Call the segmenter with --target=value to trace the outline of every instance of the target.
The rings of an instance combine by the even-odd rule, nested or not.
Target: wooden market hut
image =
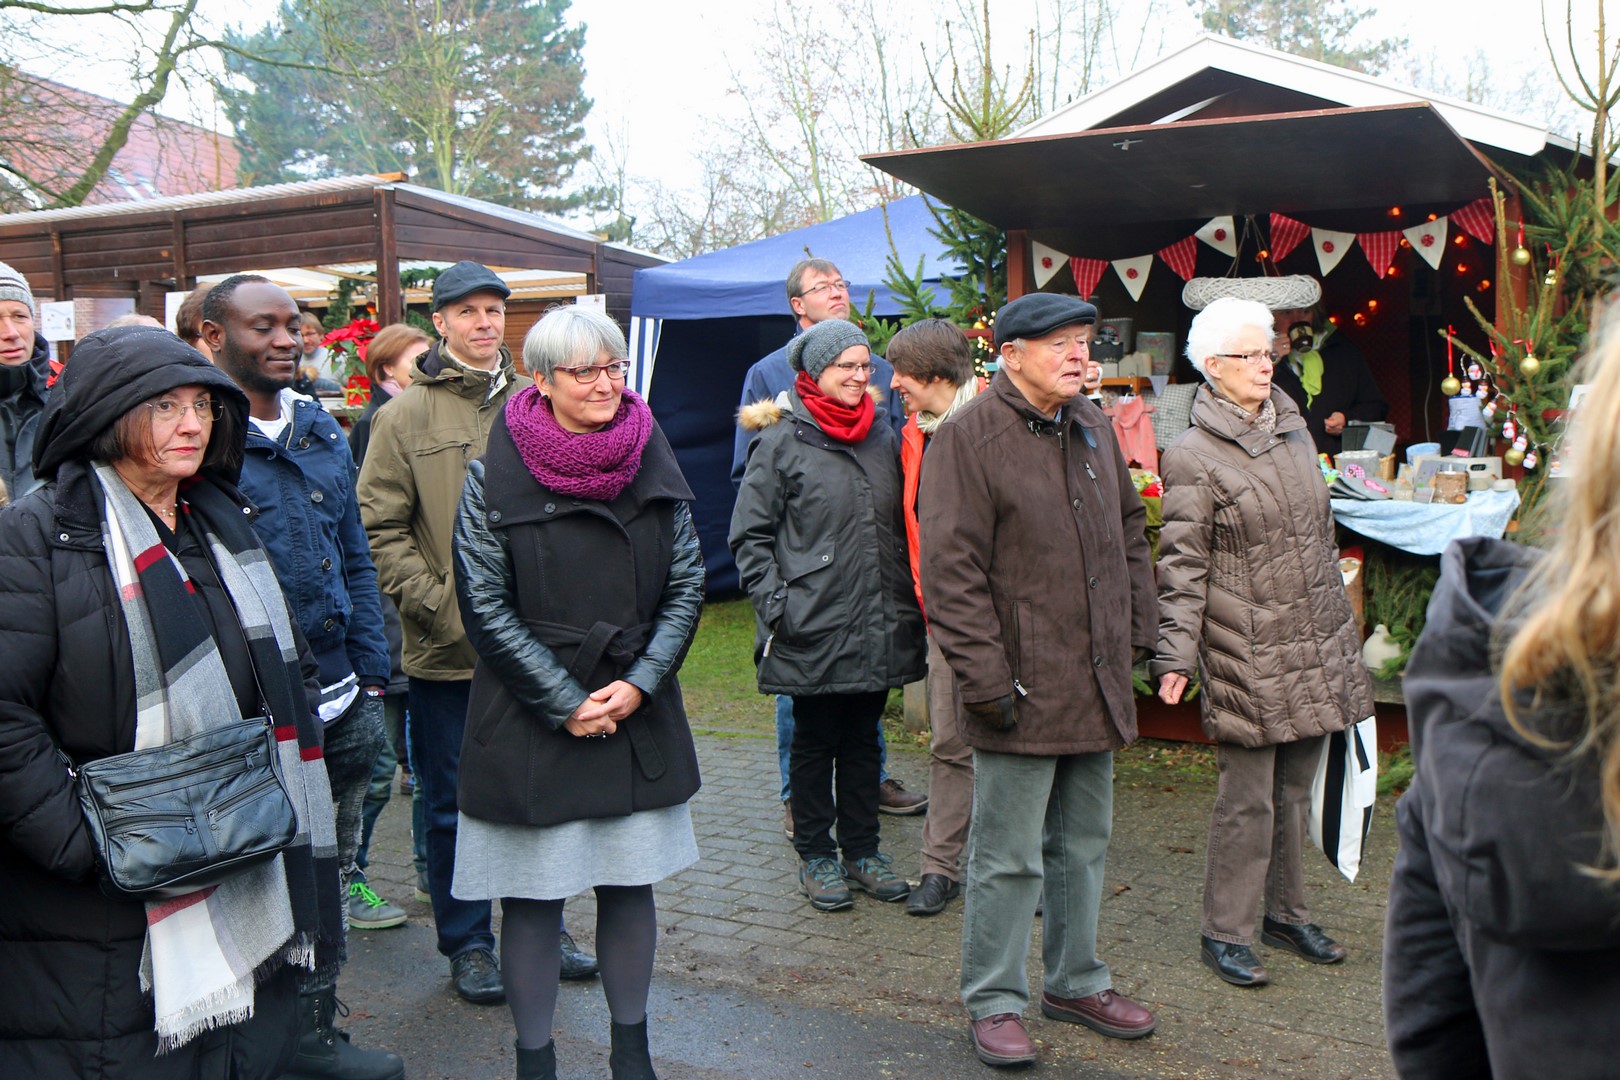
[[[403,182],[397,174],[342,177],[74,208],[0,215],[0,257],[26,276],[40,300],[133,299],[137,312],[163,318],[166,293],[193,288],[200,277],[286,268],[327,269],[355,264],[374,267],[378,282],[398,282],[401,261],[420,261],[443,265],[469,258],[498,269],[560,271],[581,275],[577,293],[605,293],[608,312],[628,326],[633,271],[667,261],[531,213]],[[512,304],[507,326],[508,343],[517,342],[552,299],[537,299]],[[376,298],[378,320],[386,324],[403,318],[405,299],[401,290],[382,288]]]
[[[1198,380],[1180,352],[1193,314],[1182,302],[1183,275],[1252,277],[1268,273],[1313,275],[1321,279],[1328,315],[1368,358],[1403,444],[1434,439],[1446,428],[1445,349],[1438,332],[1450,325],[1482,350],[1487,341],[1463,301],[1471,299],[1488,317],[1497,306],[1497,244],[1517,244],[1516,235],[1483,240],[1458,227],[1465,215],[1490,238],[1495,228],[1481,220],[1492,177],[1505,192],[1511,232],[1520,212],[1511,179],[1570,164],[1581,150],[1544,127],[1470,104],[1399,87],[1381,79],[1224,38],[1207,35],[1001,140],[868,155],[864,160],[934,197],[1007,231],[1009,297],[1041,289],[1074,293],[1078,276],[1087,281],[1105,319],[1129,318],[1135,330],[1173,334],[1175,381]],[[1144,734],[1201,739],[1195,708],[1165,709],[1152,697],[1141,699]],[[1438,269],[1412,250],[1408,228],[1445,225]],[[1230,218],[1239,245],[1234,257],[1197,238],[1220,218]],[[1385,687],[1379,712],[1393,720],[1380,735],[1405,739],[1399,687]],[[1347,249],[1328,273],[1321,270],[1316,229],[1332,232]],[[1272,259],[1278,221],[1307,236],[1292,251]]]
[[[1493,313],[1497,294],[1495,251],[1450,222],[1440,269],[1432,269],[1399,235],[1388,263],[1358,242],[1328,274],[1321,273],[1311,236],[1278,261],[1269,260],[1272,214],[1340,234],[1391,234],[1456,212],[1486,196],[1493,176],[1507,195],[1510,222],[1520,213],[1508,177],[1530,177],[1544,166],[1563,166],[1579,153],[1577,145],[1534,123],[1255,45],[1207,35],[1001,140],[869,155],[867,162],[1007,231],[1010,297],[1034,290],[1076,291],[1072,275],[1060,271],[1042,286],[1036,258],[1129,260],[1147,277],[1139,299],[1133,301],[1118,270],[1105,270],[1094,292],[1104,317],[1129,316],[1137,330],[1173,332],[1179,348],[1193,313],[1181,303],[1182,279],[1157,252],[1187,240],[1218,216],[1233,217],[1242,245],[1235,259],[1204,243],[1191,244],[1197,276],[1309,273],[1321,279],[1329,315],[1365,353],[1390,406],[1390,419],[1406,441],[1424,441],[1445,428],[1444,349],[1437,332],[1449,324],[1482,348],[1486,344],[1463,300]],[[1176,379],[1195,379],[1189,364],[1177,358]]]

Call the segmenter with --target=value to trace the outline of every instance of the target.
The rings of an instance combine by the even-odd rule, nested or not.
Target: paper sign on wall
[[[76,338],[75,329],[74,303],[70,300],[59,302],[48,302],[40,304],[40,333],[49,341],[71,341]]]

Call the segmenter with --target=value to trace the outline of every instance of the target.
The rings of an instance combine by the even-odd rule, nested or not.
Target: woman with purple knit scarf
[[[578,306],[548,311],[524,339],[523,358],[537,384],[513,395],[493,424],[485,456],[471,463],[454,531],[456,589],[466,630],[480,657],[473,678],[458,790],[460,815],[453,893],[459,899],[502,899],[501,971],[515,1023],[518,1080],[557,1076],[552,1030],[560,957],[557,927],[564,898],[592,887],[598,901],[596,948],[611,1019],[611,1075],[617,1080],[654,1079],[645,1017],[657,934],[652,884],[696,862],[698,855],[687,803],[701,782],[676,675],[696,630],[705,573],[689,506],[693,496],[646,402],[625,387],[627,345],[615,321]]]

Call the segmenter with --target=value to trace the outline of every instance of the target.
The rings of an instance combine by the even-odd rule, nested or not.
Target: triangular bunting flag
[[[1444,253],[1447,236],[1447,217],[1441,216],[1436,219],[1401,231],[1415,251],[1433,268],[1438,270]]]
[[[1379,278],[1383,278],[1392,263],[1401,238],[1401,233],[1398,229],[1382,232],[1357,234],[1357,238],[1370,265]]]
[[[1034,282],[1037,289],[1044,287],[1051,279],[1068,261],[1068,257],[1055,249],[1036,241],[1031,241],[1034,277]]]
[[[1197,251],[1197,236],[1189,236],[1156,252],[1184,281],[1190,280],[1195,271]]]
[[[1313,228],[1311,232],[1313,244],[1317,255],[1320,272],[1325,276],[1333,270],[1353,245],[1355,238],[1353,233]]]
[[[1237,255],[1236,235],[1234,218],[1231,215],[1213,218],[1196,232],[1195,237],[1231,258]]]
[[[1469,235],[1485,244],[1492,244],[1495,239],[1495,229],[1494,210],[1490,198],[1480,198],[1454,211],[1450,216],[1457,226]]]
[[[1161,396],[1164,392],[1170,377],[1166,374],[1149,375],[1149,380],[1155,397]]]
[[[1089,298],[1095,291],[1096,287],[1108,264],[1104,260],[1074,257],[1070,258],[1070,268],[1076,284],[1077,294],[1082,299]]]
[[[1147,279],[1154,256],[1150,254],[1132,258],[1112,261],[1112,265],[1129,293],[1133,301],[1139,300]]]
[[[1275,264],[1281,261],[1301,243],[1309,233],[1309,227],[1304,223],[1278,213],[1270,213],[1270,261]]]

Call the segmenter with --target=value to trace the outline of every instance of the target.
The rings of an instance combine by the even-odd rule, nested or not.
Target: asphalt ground
[[[656,887],[662,934],[649,1010],[651,1046],[662,1080],[814,1078],[829,1077],[949,1080],[997,1075],[973,1057],[959,996],[961,901],[934,918],[908,917],[902,904],[881,904],[858,892],[852,912],[812,912],[797,887],[797,856],[783,837],[774,740],[718,731],[697,736],[705,785],[692,804],[702,861]],[[1214,788],[1206,783],[1116,782],[1114,831],[1100,921],[1101,952],[1113,970],[1116,990],[1148,1004],[1160,1017],[1155,1034],[1127,1043],[1039,1016],[1038,1004],[1025,1014],[1041,1060],[1027,1075],[1085,1078],[1392,1077],[1380,1008],[1380,960],[1388,880],[1395,847],[1391,803],[1378,804],[1362,870],[1351,885],[1312,848],[1306,863],[1313,916],[1350,951],[1345,963],[1323,967],[1256,945],[1273,981],[1260,989],[1237,989],[1218,980],[1197,958],[1205,838]],[[463,1004],[450,987],[448,962],[437,954],[429,906],[412,900],[408,799],[395,796],[381,815],[371,851],[370,883],[412,915],[405,927],[354,932],[338,995],[352,1010],[343,1024],[360,1046],[386,1047],[403,1056],[411,1079],[513,1077],[513,1025],[505,1007]],[[560,1077],[606,1077],[609,1017],[597,980],[562,986],[556,1024]],[[923,818],[882,818],[884,851],[915,881]],[[594,942],[594,900],[586,894],[567,902],[566,924],[583,948]],[[924,754],[890,751],[889,769],[915,791],[927,789]],[[1040,990],[1039,919],[1030,961],[1033,1000]]]

